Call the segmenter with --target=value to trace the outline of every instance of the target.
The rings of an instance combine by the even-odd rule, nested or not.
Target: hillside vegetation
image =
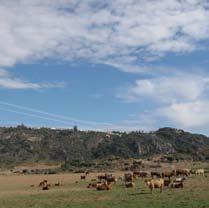
[[[22,125],[20,126],[7,128],[5,127],[0,128],[0,162],[1,166],[11,166],[22,163],[27,162],[60,162],[63,164],[91,164],[91,162],[97,159],[116,158],[121,158],[125,159],[132,158],[146,158],[158,155],[166,155],[171,159],[182,159],[207,160],[209,159],[209,138],[205,136],[197,134],[193,134],[180,130],[169,128],[162,128],[154,132],[144,133],[139,131],[127,133],[123,132],[114,132],[110,133],[91,131],[80,131],[75,128],[66,130],[42,128],[39,129],[29,128]]]

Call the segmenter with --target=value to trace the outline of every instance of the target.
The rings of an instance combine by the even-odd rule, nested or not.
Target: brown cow
[[[82,180],[86,180],[86,175],[81,175],[80,178]]]
[[[161,193],[162,192],[164,187],[164,179],[160,178],[161,179],[151,179],[147,180],[146,178],[145,182],[150,189],[152,194],[152,191],[153,193],[154,188],[160,188]]]
[[[100,183],[89,183],[87,187],[88,188],[97,188],[97,185]]]
[[[145,171],[134,171],[133,174],[133,176],[144,177],[148,177],[149,173]]]
[[[169,187],[170,183],[171,183],[171,179],[169,178],[164,178],[164,187]]]
[[[53,185],[57,186],[60,186],[61,184],[59,181]]]
[[[110,190],[111,188],[111,183],[110,183],[105,182],[101,184],[97,184],[96,189],[99,191],[106,190]]]
[[[42,190],[49,190],[49,187],[52,185],[48,184],[45,184],[42,188]]]
[[[124,181],[127,182],[133,182],[134,178],[132,173],[125,173],[124,176]]]
[[[46,180],[44,180],[39,183],[39,187],[42,187],[46,185],[48,181]]]
[[[181,175],[185,176],[189,176],[190,174],[190,170],[188,169],[177,169],[173,171],[174,175],[177,176]]]
[[[155,175],[157,178],[161,178],[162,177],[161,173],[154,171],[151,172],[151,177],[153,178]]]
[[[107,182],[110,183],[112,182],[115,183],[117,182],[117,180],[115,176],[110,176],[112,177],[107,176],[106,179]]]
[[[100,180],[106,180],[107,176],[105,175],[98,175],[98,180],[102,181]]]
[[[163,173],[162,171],[162,178],[168,177],[170,179],[173,175],[174,177],[174,172],[173,171],[169,172],[168,171],[164,171]]]

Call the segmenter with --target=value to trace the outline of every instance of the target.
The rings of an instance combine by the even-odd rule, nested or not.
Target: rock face
[[[73,161],[77,160],[84,161],[90,161],[94,159],[103,158],[114,156],[124,158],[140,158],[154,155],[169,154],[179,154],[199,159],[209,159],[209,138],[203,135],[193,134],[180,130],[169,128],[164,128],[157,130],[159,131],[149,133],[135,132],[126,133],[116,132],[109,134],[102,132],[87,131],[62,130],[42,128],[38,129],[28,128],[24,126],[19,126],[15,128],[0,128],[0,164],[2,165],[14,164],[23,162],[52,161],[60,162],[67,161]]]

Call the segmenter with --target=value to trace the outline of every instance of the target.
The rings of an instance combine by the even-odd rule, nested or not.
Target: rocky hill
[[[96,159],[101,159],[113,157],[124,158],[140,158],[151,157],[155,155],[167,155],[178,159],[186,158],[198,160],[209,160],[209,138],[205,136],[197,134],[193,134],[180,130],[169,128],[162,128],[154,132],[144,133],[139,131],[127,133],[125,132],[114,132],[110,133],[91,131],[80,131],[75,128],[66,130],[42,128],[39,129],[29,128],[22,125],[21,126],[6,128],[4,127],[0,128],[0,166],[12,166],[19,163],[30,162],[50,162],[73,163],[78,162],[87,163]]]

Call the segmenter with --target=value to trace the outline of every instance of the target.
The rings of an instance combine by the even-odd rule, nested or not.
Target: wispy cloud
[[[52,83],[35,83],[23,80],[15,77],[7,71],[4,69],[0,69],[0,88],[11,89],[15,90],[32,89],[34,90],[38,89],[51,88],[62,88],[66,87],[66,84],[64,82]]]
[[[156,78],[144,79],[137,80],[134,84],[130,86],[126,89],[121,89],[121,93],[119,90],[117,97],[122,99],[128,102],[134,102],[139,101],[142,99],[154,99],[161,103],[170,103],[178,101],[192,101],[203,97],[205,92],[209,90],[209,76],[203,76],[195,74],[188,73],[184,73],[180,75],[162,76]]]

